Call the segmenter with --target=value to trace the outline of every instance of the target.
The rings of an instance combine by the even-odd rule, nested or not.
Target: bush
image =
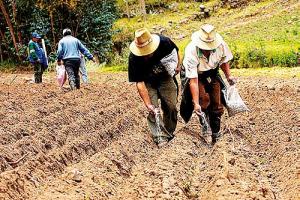
[[[255,47],[243,49],[237,49],[236,46],[233,46],[232,49],[234,56],[234,58],[231,63],[233,69],[234,68],[244,68],[271,67],[278,66],[285,67],[296,67],[298,64],[298,54],[296,51],[290,50],[286,50],[278,48],[275,47],[277,46],[273,46],[273,48],[267,50],[266,46],[260,45],[259,47]]]

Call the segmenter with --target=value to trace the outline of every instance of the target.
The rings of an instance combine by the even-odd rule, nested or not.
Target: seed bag
[[[226,106],[229,116],[230,117],[242,112],[245,112],[250,111],[246,105],[245,104],[238,92],[238,89],[236,88],[236,84],[234,84],[222,90],[226,104]]]
[[[62,87],[66,81],[67,76],[66,73],[65,66],[63,65],[57,65],[56,68],[57,76],[57,80],[60,87]]]
[[[161,63],[165,68],[169,75],[173,77],[175,75],[175,71],[178,65],[178,57],[176,49],[174,49],[171,53],[162,59],[161,58]]]

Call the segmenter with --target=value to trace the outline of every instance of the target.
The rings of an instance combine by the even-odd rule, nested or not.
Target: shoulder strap
[[[203,54],[200,48],[198,47],[196,47],[197,54],[198,58],[204,57],[203,56]]]

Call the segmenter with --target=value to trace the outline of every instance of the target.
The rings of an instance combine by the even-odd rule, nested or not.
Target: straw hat
[[[223,39],[220,34],[216,33],[215,28],[215,27],[209,24],[204,24],[206,25],[201,26],[200,30],[193,33],[192,36],[192,41],[195,45],[201,49],[206,50],[213,50],[220,46],[223,41]]]
[[[143,28],[135,31],[135,37],[134,41],[130,44],[130,50],[134,55],[139,56],[143,56],[148,55],[154,52],[158,47],[160,42],[160,38],[159,36],[155,34],[151,34],[148,29],[144,28]]]

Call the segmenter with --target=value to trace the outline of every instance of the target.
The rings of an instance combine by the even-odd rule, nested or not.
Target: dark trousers
[[[33,62],[34,70],[34,82],[37,83],[42,83],[42,80],[43,70],[44,72],[42,64],[38,62],[34,63]]]
[[[206,79],[199,79],[199,102],[202,109],[209,117],[210,125],[213,133],[218,133],[220,130],[221,117],[224,112],[223,105],[221,99],[221,88],[220,81],[216,78],[211,78],[210,82]]]
[[[72,90],[79,89],[80,89],[80,81],[79,70],[80,64],[80,60],[79,58],[77,59],[67,59],[63,60],[64,62],[65,68],[68,75],[69,83]]]
[[[161,132],[159,133],[157,132],[156,121],[154,114],[149,114],[147,118],[148,124],[154,140],[154,142],[159,143],[163,141],[167,140],[173,137],[173,132],[175,131],[177,123],[177,110],[176,108],[178,92],[178,87],[176,83],[172,77],[169,77],[168,79],[160,81],[159,86],[155,87],[151,86],[151,84],[145,83],[152,103],[155,107],[159,107],[159,98],[161,103],[161,108],[163,112],[163,119],[159,115],[160,121]]]

